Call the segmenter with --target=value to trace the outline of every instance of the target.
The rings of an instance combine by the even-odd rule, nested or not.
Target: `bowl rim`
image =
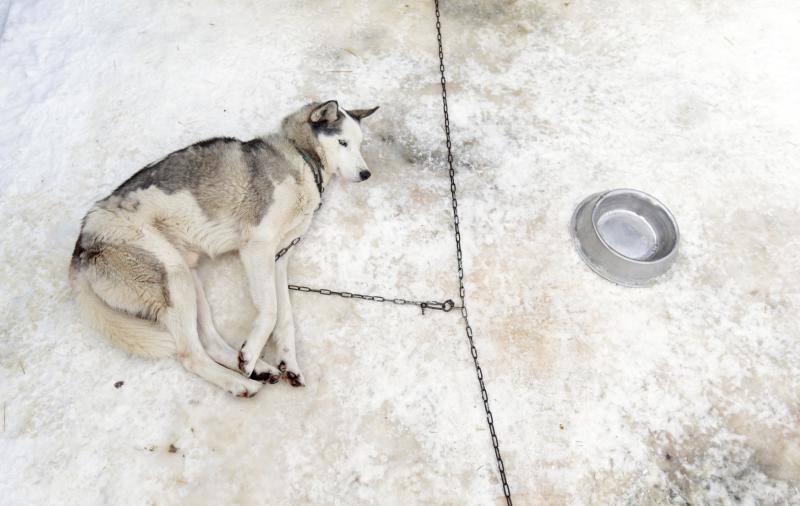
[[[592,195],[592,197],[599,196],[593,204],[591,212],[591,222],[593,232],[598,239],[605,248],[614,255],[625,261],[642,265],[654,265],[669,260],[675,253],[678,249],[680,241],[680,232],[677,222],[675,218],[667,206],[657,198],[646,192],[631,188],[617,188],[599,192]],[[666,215],[675,232],[675,243],[668,253],[662,257],[654,260],[638,260],[622,254],[609,245],[597,228],[597,212],[601,203],[608,198],[620,194],[633,194],[640,197],[644,196],[651,200],[655,204],[654,208],[660,208]]]

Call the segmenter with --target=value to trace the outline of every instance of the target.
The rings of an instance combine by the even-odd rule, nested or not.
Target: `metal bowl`
[[[679,231],[676,221],[666,206],[652,196],[640,191],[631,189],[616,189],[591,195],[577,207],[572,217],[570,230],[577,252],[591,269],[604,278],[620,285],[637,287],[649,285],[660,275],[668,270],[676,258],[679,244]]]

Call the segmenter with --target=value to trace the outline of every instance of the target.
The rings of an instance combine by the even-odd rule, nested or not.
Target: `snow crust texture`
[[[40,504],[502,504],[502,497],[469,350],[457,311],[449,314],[306,294],[293,294],[300,363],[309,386],[268,385],[253,399],[235,399],[183,370],[176,360],[147,361],[125,355],[85,326],[69,293],[66,268],[85,210],[142,166],[195,141],[222,134],[247,139],[275,128],[282,116],[309,100],[338,99],[345,108],[382,107],[366,121],[364,153],[374,177],[359,186],[336,180],[291,266],[290,281],[367,293],[438,300],[457,296],[432,4],[420,1],[107,1],[0,1],[0,287],[0,404],[0,504]],[[800,3],[793,0],[557,1],[462,1],[442,2],[453,139],[458,175],[468,301],[509,478],[517,504],[800,504],[800,169]],[[591,192],[628,186],[650,192],[672,209],[682,230],[681,255],[672,270],[651,289],[618,288],[591,273],[574,253],[567,230],[572,208]],[[218,327],[233,345],[240,344],[254,315],[239,259],[232,255],[201,266]]]

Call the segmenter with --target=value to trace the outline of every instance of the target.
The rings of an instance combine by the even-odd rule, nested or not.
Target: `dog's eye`
[[[346,147],[348,146],[348,142],[345,140],[341,139],[338,141],[341,146]]]

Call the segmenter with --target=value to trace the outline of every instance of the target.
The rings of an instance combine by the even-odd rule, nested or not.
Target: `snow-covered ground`
[[[467,343],[459,316],[307,294],[293,294],[305,389],[268,385],[253,399],[235,399],[183,370],[176,360],[148,361],[127,356],[84,326],[68,291],[67,267],[81,218],[89,206],[146,163],[194,141],[217,135],[249,137],[271,130],[282,116],[310,99],[338,98],[345,107],[382,106],[366,123],[365,155],[375,175],[361,186],[335,182],[289,272],[292,282],[405,297],[442,299],[457,296],[432,7],[428,1],[136,1],[0,0],[0,212],[3,234],[0,256],[0,404],[0,504],[501,504],[501,492]],[[443,20],[471,315],[511,485],[517,504],[800,504],[800,94],[800,4],[796,0],[556,1],[484,2],[465,0],[443,2]],[[572,249],[566,226],[574,205],[590,192],[622,186],[648,190],[670,206],[682,227],[682,252],[672,271],[652,289],[627,289],[607,283],[586,269]],[[236,345],[254,317],[240,265],[234,255],[201,267],[219,328]]]

